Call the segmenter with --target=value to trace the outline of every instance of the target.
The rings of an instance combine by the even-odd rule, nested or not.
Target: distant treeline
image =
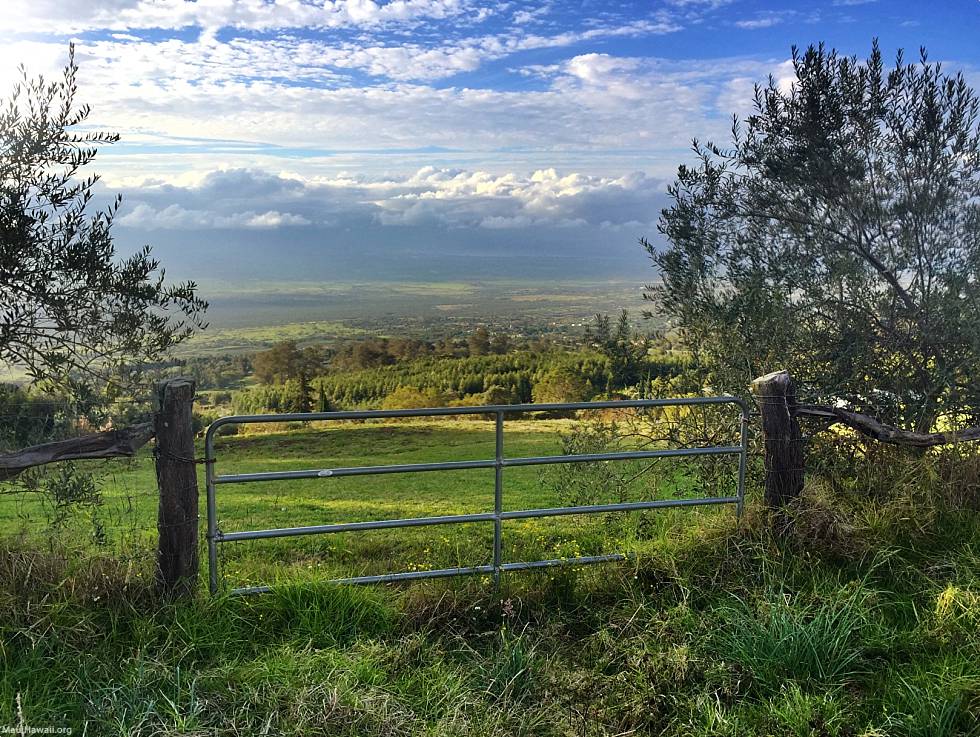
[[[607,316],[597,315],[580,345],[574,349],[561,348],[546,341],[524,342],[480,328],[466,339],[423,340],[374,338],[349,342],[332,351],[320,346],[301,348],[289,340],[251,357],[254,376],[262,385],[230,393],[233,410],[242,413],[324,411],[340,408],[403,407],[581,401],[623,392],[642,396],[648,383],[682,374],[687,359],[655,349],[650,340],[633,332],[625,311],[614,326]]]
[[[302,346],[286,340],[258,353],[206,356],[172,360],[149,367],[157,379],[178,374],[194,377],[200,392],[198,424],[202,427],[221,414],[326,411],[338,409],[394,408],[583,401],[603,397],[654,395],[662,383],[683,375],[688,367],[686,353],[669,350],[666,341],[654,341],[633,331],[625,312],[615,321],[600,314],[581,335],[530,339],[478,328],[468,335],[427,340],[415,338],[369,338],[328,346]],[[0,449],[12,449],[101,427],[110,417],[115,425],[144,418],[150,404],[123,397],[110,401],[94,396],[69,402],[38,387],[19,387],[0,384]]]
[[[227,355],[201,356],[175,360],[159,366],[159,370],[162,375],[180,375],[192,377],[201,389],[228,389],[238,387],[244,378],[252,374],[253,370],[252,356],[248,354],[232,354]]]

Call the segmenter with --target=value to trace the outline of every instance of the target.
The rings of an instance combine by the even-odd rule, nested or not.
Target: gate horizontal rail
[[[579,565],[624,560],[622,553],[524,562],[502,562],[502,522],[506,520],[725,504],[734,504],[739,518],[744,504],[749,408],[741,399],[731,396],[567,403],[501,405],[393,410],[377,410],[225,416],[210,424],[205,437],[208,531],[209,587],[212,594],[219,590],[217,549],[219,543],[307,535],[480,522],[494,523],[493,562],[487,565],[359,576],[331,580],[333,584],[364,584],[414,580],[463,575],[491,574],[498,585],[501,572],[551,567],[568,564]],[[299,422],[455,416],[459,415],[492,415],[495,419],[495,455],[494,459],[367,466],[219,475],[214,472],[216,431],[224,425],[281,422]],[[223,532],[218,527],[216,485],[234,483],[478,469],[495,469],[493,512],[354,522],[272,529]],[[639,409],[728,404],[740,408],[740,445],[584,454],[508,458],[504,456],[504,423],[507,414],[610,409]],[[630,502],[504,511],[503,506],[503,470],[509,467],[683,457],[710,455],[739,455],[736,496]],[[269,586],[233,588],[232,595],[268,592]]]

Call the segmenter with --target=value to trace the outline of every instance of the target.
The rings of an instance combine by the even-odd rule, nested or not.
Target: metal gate
[[[572,564],[577,565],[623,560],[624,555],[616,554],[519,562],[503,562],[502,557],[502,523],[507,520],[734,503],[737,515],[741,515],[744,500],[749,408],[740,398],[729,396],[570,403],[502,405],[421,409],[352,411],[225,416],[210,424],[205,437],[209,574],[209,590],[215,594],[219,588],[218,565],[218,544],[238,541],[370,530],[479,522],[493,523],[492,564],[465,567],[359,576],[334,580],[330,583],[360,584],[477,574],[492,574],[496,586],[502,572]],[[495,417],[496,457],[485,460],[454,461],[219,475],[215,471],[215,436],[218,429],[227,425],[278,422],[352,420],[454,416],[458,415],[491,415]],[[352,476],[495,468],[493,512],[354,522],[286,528],[225,532],[218,528],[216,487],[223,484],[302,479],[325,479]],[[741,412],[739,445],[568,455],[508,458],[504,453],[504,425],[507,414],[582,410],[671,407],[715,404],[737,405]],[[519,510],[504,510],[504,469],[509,467],[691,456],[738,455],[737,491],[736,496],[630,502]],[[268,585],[230,589],[232,594],[262,593],[269,590]]]

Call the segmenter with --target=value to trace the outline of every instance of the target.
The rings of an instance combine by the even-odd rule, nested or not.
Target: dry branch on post
[[[154,436],[154,424],[148,422],[125,428],[31,446],[11,453],[0,455],[0,481],[11,479],[26,469],[60,461],[91,459],[102,459],[116,457],[131,457]]]
[[[798,418],[802,417],[822,419],[845,425],[879,442],[918,448],[925,448],[980,440],[980,428],[968,428],[957,431],[923,433],[904,430],[881,422],[872,416],[833,406],[798,403],[791,377],[787,371],[777,371],[758,378],[751,383],[752,392],[760,410],[765,441],[765,499],[768,507],[779,510],[802,492],[804,479],[804,460],[802,438]]]
[[[886,443],[911,447],[925,448],[980,440],[980,428],[967,428],[959,431],[924,433],[908,431],[883,423],[868,415],[851,411],[844,408],[810,404],[802,404],[797,407],[796,416],[829,419],[852,428],[873,439]]]

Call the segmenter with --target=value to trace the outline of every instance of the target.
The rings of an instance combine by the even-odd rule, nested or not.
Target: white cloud
[[[750,30],[762,29],[772,27],[783,22],[783,16],[770,13],[769,15],[762,15],[754,19],[744,19],[735,22],[735,25],[740,28]]]
[[[253,214],[245,220],[246,227],[265,228],[274,228],[284,226],[301,226],[310,225],[311,221],[300,215],[289,213],[282,213],[273,210],[260,214]]]
[[[274,210],[258,213],[251,210],[222,214],[220,204],[210,205],[206,202],[198,202],[199,207],[189,209],[175,203],[158,208],[144,202],[138,202],[135,206],[126,210],[122,216],[117,219],[118,224],[144,231],[169,230],[248,229],[273,229],[286,226],[306,226],[312,224],[310,220],[300,215],[279,212]]]
[[[713,3],[683,3],[632,20],[602,12],[569,28],[555,25],[546,7],[491,6],[504,22],[493,35],[473,32],[471,21],[482,13],[472,0],[395,0],[387,3],[284,0],[99,0],[95,2],[36,0],[31,17],[77,17],[83,26],[106,26],[109,32],[76,40],[81,100],[92,105],[91,126],[123,133],[123,143],[100,157],[97,167],[112,180],[128,176],[133,169],[168,177],[182,169],[206,170],[222,166],[268,167],[277,157],[298,158],[303,175],[368,166],[384,167],[373,151],[441,149],[448,153],[435,159],[447,166],[456,155],[469,167],[502,170],[519,158],[518,166],[556,165],[586,170],[622,171],[622,165],[606,163],[615,151],[643,151],[641,167],[656,159],[657,173],[673,170],[692,136],[716,137],[727,128],[727,117],[718,114],[718,98],[731,78],[763,77],[772,64],[739,60],[683,62],[621,57],[606,53],[552,53],[554,64],[510,70],[537,79],[519,85],[451,86],[445,80],[515,54],[577,46],[614,38],[647,37],[678,31],[680,23]],[[29,58],[32,72],[52,73],[66,58],[66,44],[13,39],[0,47],[0,82],[9,81],[16,61]],[[273,12],[283,25],[315,26],[317,14],[359,25],[364,31],[328,33],[247,33],[217,28],[261,29]],[[402,23],[404,28],[436,16],[451,16],[457,33],[388,34],[371,31],[371,23]],[[140,32],[143,23],[176,28],[186,22],[202,26],[198,36]],[[506,24],[523,11],[547,21],[528,27]],[[417,168],[421,155],[390,160]]]
[[[294,86],[298,84],[350,87],[349,72],[354,70],[395,81],[434,81],[479,68],[482,64],[524,51],[564,47],[591,40],[670,33],[680,28],[665,21],[638,20],[622,24],[604,25],[579,31],[569,31],[549,35],[531,34],[518,30],[429,45],[408,41],[383,44],[364,39],[346,41],[302,38],[283,34],[270,38],[234,37],[220,42],[212,31],[204,30],[195,41],[178,39],[144,40],[130,34],[112,34],[107,40],[76,40],[77,58],[84,68],[83,78],[91,80],[95,88],[137,86],[146,91],[168,90],[183,84],[226,84],[240,80],[288,80]],[[0,47],[0,74],[11,74],[19,62],[29,60],[32,73],[49,72],[66,58],[67,43],[40,42],[12,39]]]
[[[329,44],[286,36],[248,41],[234,37],[221,42],[206,34],[194,41],[172,39],[155,42],[86,41],[78,44],[80,100],[92,104],[91,126],[123,133],[123,144],[108,149],[95,164],[111,183],[131,176],[133,171],[170,178],[178,171],[204,171],[222,167],[290,167],[306,177],[343,170],[415,170],[421,160],[498,172],[537,166],[556,166],[581,172],[615,173],[638,167],[658,176],[670,175],[685,158],[692,137],[720,140],[726,136],[732,112],[747,110],[753,81],[764,81],[769,72],[783,77],[783,62],[748,59],[687,60],[673,61],[595,53],[574,54],[559,62],[512,70],[537,79],[528,88],[510,90],[448,86],[385,78],[364,86],[353,86],[343,77],[347,68],[367,69],[384,77],[443,75],[449,67],[464,69],[480,63],[480,53],[505,53],[493,44],[541,43],[538,38],[493,39],[471,47],[402,48]],[[49,72],[65,61],[66,48],[58,43],[18,42],[6,48],[9,54],[32,59],[32,69]]]
[[[426,19],[440,19],[479,12],[468,0],[396,0],[382,4],[371,0],[326,0],[314,3],[291,0],[229,0],[208,2],[197,0],[7,0],[6,10],[0,17],[0,30],[65,33],[77,33],[89,30],[179,29],[194,26],[215,29],[229,27],[253,30],[270,30],[303,27],[322,28],[369,27],[387,24],[410,24]]]
[[[566,47],[585,41],[627,36],[660,35],[680,31],[680,26],[664,21],[639,20],[621,24],[605,25],[581,31],[559,33],[550,35],[530,34],[518,31],[495,35],[470,38],[458,42],[433,46],[426,46],[411,42],[394,45],[378,45],[346,43],[338,46],[312,42],[274,42],[277,47],[293,45],[288,55],[277,55],[279,63],[284,61],[283,56],[317,61],[323,67],[363,70],[372,75],[400,81],[415,80],[433,81],[450,77],[460,72],[475,70],[487,62],[497,60],[522,51]],[[263,42],[249,41],[250,48]]]
[[[390,177],[341,176],[306,179],[291,175],[245,170],[227,170],[185,175],[177,183],[153,179],[131,183],[124,189],[124,209],[117,223],[141,231],[274,228],[304,226],[339,227],[369,224],[432,227],[440,229],[483,228],[621,226],[655,219],[656,207],[667,183],[639,172],[611,178],[544,169],[525,174],[512,173],[494,174],[485,171],[424,167],[409,175]]]
[[[214,151],[215,158],[248,153],[241,144],[312,147],[329,150],[403,148],[429,146],[485,151],[503,147],[542,147],[547,150],[646,147],[669,150],[686,147],[690,137],[721,131],[728,122],[716,116],[716,98],[729,79],[745,77],[763,79],[774,65],[750,60],[719,60],[708,63],[626,58],[594,53],[574,56],[562,63],[528,70],[547,82],[541,89],[513,91],[435,86],[398,81],[362,87],[344,86],[337,82],[337,67],[346,64],[399,74],[399,69],[454,66],[463,70],[478,62],[463,51],[450,59],[434,52],[413,60],[414,49],[328,49],[310,42],[283,39],[249,42],[235,40],[213,45],[206,39],[193,42],[171,40],[154,43],[91,42],[78,45],[81,99],[93,105],[92,125],[123,131],[125,142],[185,139],[240,142],[234,150]],[[11,53],[28,53],[45,69],[54,67],[66,53],[63,45],[30,43],[17,46]]]
[[[768,79],[756,76],[732,77],[722,85],[717,100],[717,109],[719,113],[730,117],[734,114],[743,119],[754,112],[754,90],[756,84],[766,85]],[[792,61],[788,60],[777,65],[773,65],[769,72],[775,81],[778,89],[788,94],[796,78]]]
[[[614,57],[607,54],[590,53],[574,57],[565,64],[565,71],[585,83],[594,85],[608,83],[614,76],[624,72],[634,72],[641,62],[637,59]]]

